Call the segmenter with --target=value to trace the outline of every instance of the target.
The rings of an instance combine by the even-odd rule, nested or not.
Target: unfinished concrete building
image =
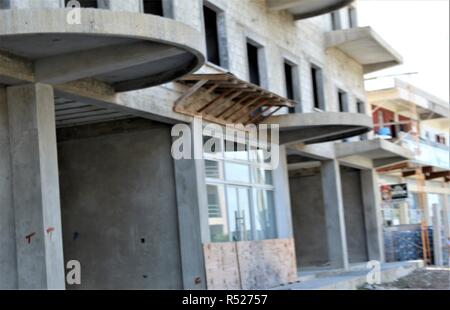
[[[413,159],[392,165],[387,165],[378,169],[380,186],[395,184],[407,184],[409,194],[407,199],[396,201],[383,201],[382,206],[386,243],[387,261],[395,261],[422,258],[437,265],[449,265],[448,255],[449,223],[450,219],[449,214],[450,189],[449,136],[450,125],[449,116],[449,103],[430,94],[410,84],[397,79],[387,78],[368,81],[368,100],[371,105],[375,127],[375,133],[378,137],[391,141],[413,153]],[[419,235],[425,235],[422,240]]]
[[[244,289],[269,288],[298,280],[298,270],[313,268],[350,268],[351,264],[373,260],[384,261],[381,214],[375,168],[410,158],[410,153],[388,141],[370,140],[373,124],[364,89],[363,74],[401,63],[401,57],[369,27],[357,27],[356,7],[350,1],[326,0],[322,1],[136,0],[81,1],[80,20],[69,19],[68,1],[0,0],[0,268],[0,289]],[[194,116],[202,116],[205,122],[222,125],[229,123],[280,124],[280,165],[270,168],[257,150],[229,152],[220,147],[200,160],[175,160],[171,154],[171,126],[181,123],[194,127]],[[65,263],[71,260],[80,261],[82,268],[80,285],[65,285]]]

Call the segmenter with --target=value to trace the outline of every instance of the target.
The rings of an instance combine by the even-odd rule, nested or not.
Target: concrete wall
[[[368,261],[366,236],[364,216],[360,176],[360,171],[352,168],[341,167],[342,193],[343,191],[344,209],[347,242],[349,259],[349,263],[363,262]]]
[[[181,264],[173,162],[170,153],[171,139],[169,126],[144,120],[128,120],[74,128],[60,129],[58,135],[64,250],[66,260],[75,259],[81,261],[82,271],[82,285],[71,288],[80,289],[182,289]]]
[[[6,100],[6,90],[0,87],[0,289],[17,289],[17,271],[16,256],[14,214],[11,179],[12,175],[11,161],[10,154],[9,129],[8,120],[8,108]]]
[[[311,266],[318,266],[328,262],[328,250],[326,236],[326,229],[321,178],[321,174],[314,174],[316,175],[289,178],[290,187],[292,217],[295,246],[297,258],[297,265],[299,268]]]

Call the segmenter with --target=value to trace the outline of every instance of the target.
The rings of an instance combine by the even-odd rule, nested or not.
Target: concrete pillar
[[[402,202],[400,203],[399,204],[399,210],[400,224],[403,225],[409,224],[409,220],[408,205],[406,202]]]
[[[327,233],[328,251],[331,267],[340,268],[348,269],[349,265],[345,226],[344,211],[340,171],[338,160],[328,160],[322,162],[321,171],[323,193],[325,216]]]
[[[280,146],[279,159],[279,164],[277,168],[273,170],[273,183],[275,186],[274,194],[276,218],[277,222],[277,236],[282,239],[293,238],[292,216],[291,207],[289,185],[289,180],[287,162],[286,150],[285,146]]]
[[[10,153],[9,133],[8,114],[8,109],[6,99],[6,89],[0,86],[0,290],[9,289],[17,289],[17,279],[16,256],[15,236],[14,213],[11,179],[12,177],[12,171]]]
[[[441,215],[440,208],[439,204],[433,204],[432,209],[433,207],[433,240],[434,260],[434,264],[438,266],[442,266],[443,264],[442,241],[442,233],[441,228],[442,230],[441,221]]]
[[[202,239],[201,219],[197,180],[196,160],[181,159],[179,160],[174,160],[174,164],[176,188],[178,216],[180,244],[183,284],[184,289],[192,290],[193,289],[206,289],[206,277],[204,265]],[[205,191],[206,187],[204,187],[203,192]]]
[[[53,90],[51,86],[40,84],[29,84],[7,88],[12,169],[12,189],[14,202],[18,283],[18,289],[65,289],[65,284],[59,192],[59,188]]]
[[[361,186],[362,190],[364,214],[368,256],[369,260],[376,260],[381,262],[385,262],[385,257],[383,237],[383,221],[381,207],[381,202],[377,178],[376,171],[372,169],[370,170],[361,170]]]
[[[449,211],[449,205],[450,195],[444,195],[443,198],[443,214],[444,218],[443,219],[445,235],[446,239],[450,238],[450,225],[449,220],[450,222]]]

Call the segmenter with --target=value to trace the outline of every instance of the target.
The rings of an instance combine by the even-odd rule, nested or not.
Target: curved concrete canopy
[[[273,116],[264,121],[265,124],[279,124],[280,128],[280,144],[295,143],[299,143],[310,144],[338,140],[363,134],[373,129],[373,122],[370,116],[364,114],[352,113],[330,112],[323,112],[321,113],[302,113],[279,115]]]
[[[11,10],[0,10],[0,50],[31,61],[34,68],[35,81],[50,84],[60,84],[84,78],[94,78],[112,85],[117,92],[140,89],[165,83],[196,70],[204,63],[204,57],[200,51],[202,47],[202,38],[201,33],[186,25],[173,20],[153,15],[127,12],[116,12],[98,9],[81,9],[81,24],[69,24],[66,19],[71,9],[15,9]]]
[[[293,15],[296,20],[308,18],[328,13],[341,8],[353,2],[355,0],[267,0],[267,4],[270,10],[274,11],[283,10],[287,10]]]

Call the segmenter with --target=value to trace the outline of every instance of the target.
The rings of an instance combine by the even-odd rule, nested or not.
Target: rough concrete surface
[[[414,290],[417,289],[424,290],[422,289],[437,290],[450,290],[450,268],[442,267],[429,267],[425,268],[419,269],[406,276],[392,282],[365,288],[373,289],[377,290],[382,289],[401,290],[410,289]]]

